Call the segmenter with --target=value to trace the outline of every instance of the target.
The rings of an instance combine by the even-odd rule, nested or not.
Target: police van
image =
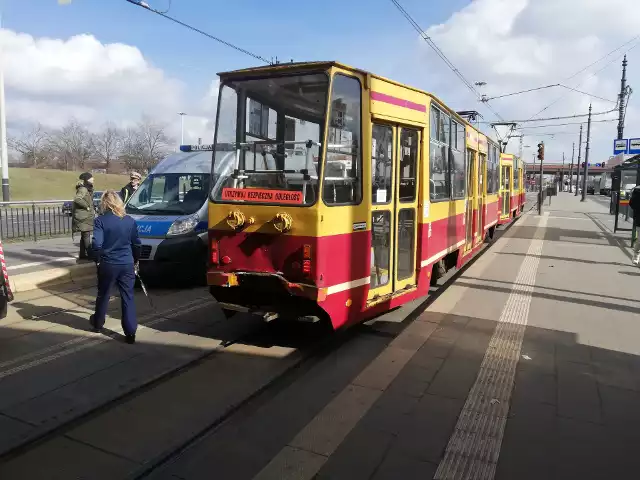
[[[182,145],[179,152],[169,155],[154,168],[126,203],[126,212],[136,220],[139,234],[142,243],[140,263],[140,271],[143,276],[163,275],[157,278],[204,279],[207,263],[208,199],[211,189],[217,191],[219,178],[227,178],[234,165],[232,156],[227,156],[220,161],[216,161],[215,172],[211,173],[212,153],[213,145]]]

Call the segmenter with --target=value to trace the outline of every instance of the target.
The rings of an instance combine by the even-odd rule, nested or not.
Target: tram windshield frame
[[[325,134],[329,97],[330,75],[326,70],[310,71],[227,80],[221,83],[218,98],[212,165],[213,172],[217,162],[232,162],[235,166],[221,182],[220,188],[211,191],[210,200],[216,203],[233,203],[270,205],[310,206],[316,203],[319,196],[323,149],[322,144]]]

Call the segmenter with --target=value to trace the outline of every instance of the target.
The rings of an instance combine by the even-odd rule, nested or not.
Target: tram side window
[[[431,107],[430,130],[430,198],[432,202],[444,200],[450,198],[450,172],[448,154],[449,137],[445,139],[445,134],[449,135],[449,116],[445,114],[439,109]],[[445,123],[447,125],[446,132],[444,127]]]
[[[361,133],[361,85],[358,79],[339,74],[333,77],[330,114],[328,142],[324,172],[323,191],[324,202],[329,205],[337,205],[356,204],[360,203],[362,196]]]
[[[514,159],[514,191],[517,191],[519,188],[519,176],[520,172],[519,167],[519,163],[518,159]]]
[[[466,193],[466,173],[465,156],[464,127],[456,122],[452,122],[451,166],[451,178],[453,198],[456,199],[464,198]],[[458,134],[462,132],[462,137]],[[460,137],[462,140],[460,143]]]
[[[498,157],[497,148],[491,144],[489,148],[489,153],[488,172],[487,174],[488,178],[487,193],[495,194],[498,190],[498,184],[499,182],[498,177],[499,173],[498,166]]]
[[[499,152],[498,148],[494,147],[493,172],[493,193],[499,193],[499,181],[500,173],[499,156]]]
[[[418,140],[418,132],[414,130],[402,129],[400,147],[401,145],[399,176],[398,174],[399,188],[398,198],[400,202],[413,202],[416,198],[417,174]]]
[[[390,251],[391,225],[390,220],[390,211],[374,211],[372,214],[372,243],[370,281],[370,288],[375,288],[385,285],[389,283],[390,261],[391,258]]]
[[[392,183],[392,164],[393,132],[391,127],[383,125],[372,124],[372,204],[388,204],[391,198]]]

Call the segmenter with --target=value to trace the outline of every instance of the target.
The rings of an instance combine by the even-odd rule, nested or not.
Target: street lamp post
[[[0,51],[0,161],[2,168],[2,195],[3,201],[10,201],[9,175],[8,164],[8,149],[6,127],[6,108],[4,82],[4,71],[3,56]],[[2,27],[2,15],[0,11],[0,30]]]
[[[583,128],[581,124],[580,126],[580,130],[578,146],[578,155],[577,174],[576,185],[575,194],[573,194],[577,197],[579,193],[580,176],[581,172],[581,158],[582,138],[582,134]]]
[[[186,113],[182,112],[178,112],[178,115],[180,115],[181,121],[181,145],[184,145],[184,116],[187,115]]]
[[[6,129],[6,108],[4,86],[4,80],[2,60],[0,60],[0,150],[2,169],[2,195],[3,201],[10,201],[9,175],[8,164],[8,149]]]
[[[587,128],[587,136],[585,154],[585,158],[583,176],[583,188],[581,200],[583,203],[586,199],[586,193],[588,177],[589,156],[590,150],[590,136],[592,113],[592,105],[590,104],[589,108],[589,112]]]

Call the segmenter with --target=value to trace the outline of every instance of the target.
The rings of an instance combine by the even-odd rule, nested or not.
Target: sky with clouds
[[[179,137],[180,121],[177,112],[185,111],[186,142],[211,141],[217,86],[216,72],[255,65],[258,61],[122,0],[74,0],[63,6],[56,0],[0,0],[4,23],[0,35],[1,58],[5,71],[8,127],[14,132],[37,120],[48,127],[62,126],[71,116],[96,129],[108,119],[124,126],[137,121],[143,113],[168,123],[172,136]],[[492,108],[505,120],[525,120],[544,109],[536,118],[561,117],[586,113],[591,101],[596,114],[613,109],[619,91],[622,55],[628,53],[630,86],[640,85],[640,13],[634,0],[401,0],[402,4],[470,83],[487,82],[479,91],[489,97],[556,83],[590,93],[593,97],[557,87],[491,101]],[[432,92],[456,110],[478,110],[486,123],[497,119],[426,44],[388,0],[353,1],[325,0],[321,4],[288,0],[227,2],[220,0],[146,0],[159,11],[171,7],[169,14],[262,56],[296,61],[335,59]],[[525,124],[524,134],[525,160],[530,160],[538,141],[544,140],[549,161],[561,160],[563,151],[570,162],[573,142],[577,144],[579,125],[543,126],[584,121],[582,118]],[[594,116],[591,161],[603,161],[610,156],[616,127],[615,113]],[[640,90],[631,96],[626,121],[625,137],[640,137]],[[509,149],[517,152],[518,140],[512,140]],[[626,43],[610,56],[606,54]]]

